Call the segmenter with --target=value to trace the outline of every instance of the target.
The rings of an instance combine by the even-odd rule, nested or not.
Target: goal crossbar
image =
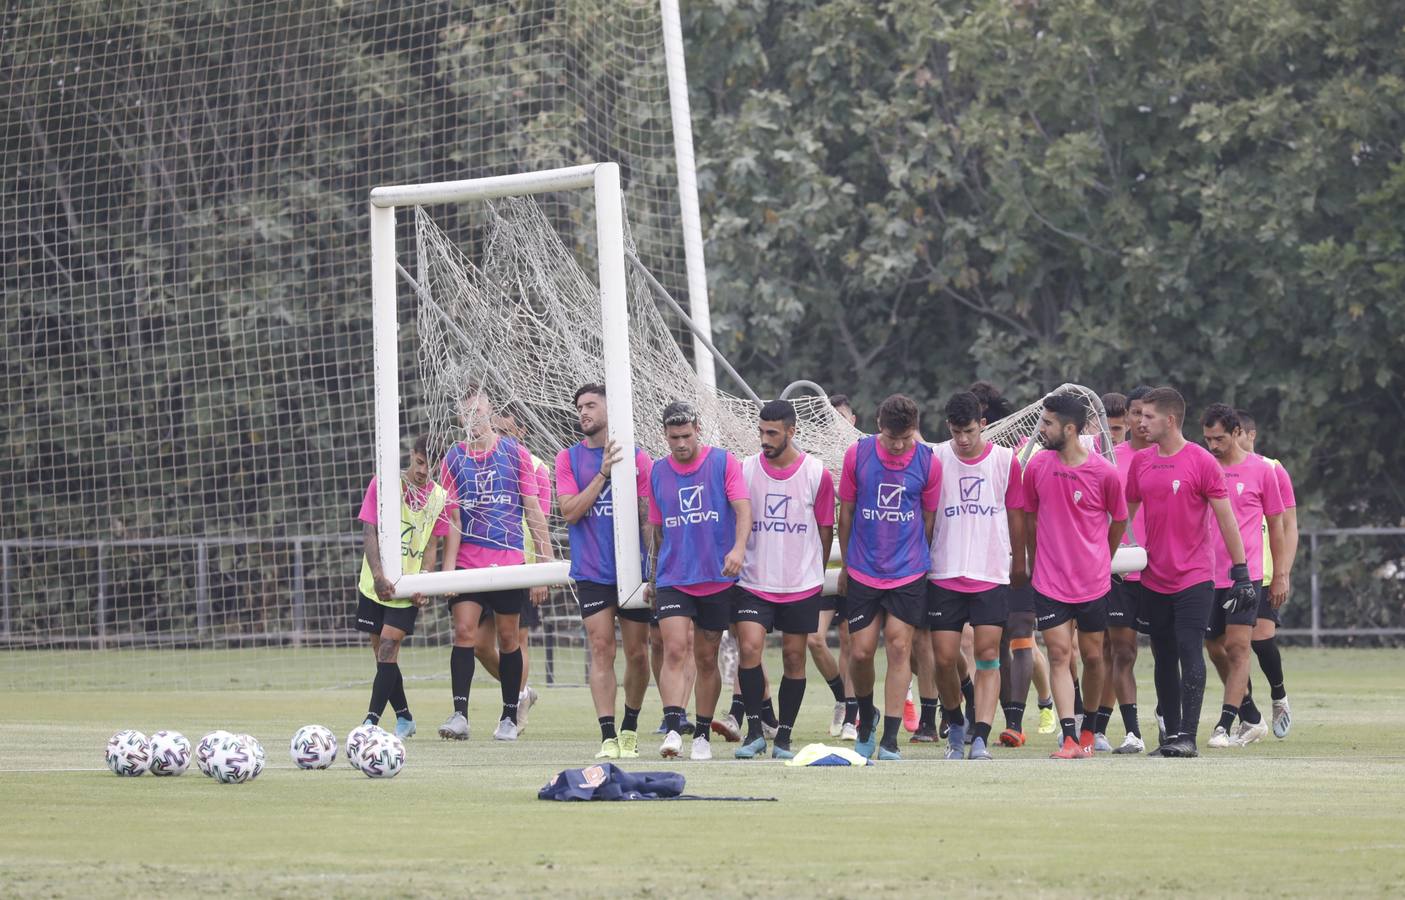
[[[397,207],[454,204],[544,193],[592,190],[596,215],[598,288],[600,295],[604,376],[610,436],[621,448],[635,447],[626,284],[623,206],[618,164],[598,163],[526,173],[435,183],[375,187],[370,193],[370,213],[376,437],[375,471],[379,485],[399,485],[401,457],[395,214]],[[377,495],[378,541],[383,573],[395,586],[395,596],[489,591],[570,583],[568,563],[558,562],[403,575],[401,563],[400,491],[381,489]],[[616,567],[620,606],[641,606],[643,596],[635,460],[629,452],[611,470]]]

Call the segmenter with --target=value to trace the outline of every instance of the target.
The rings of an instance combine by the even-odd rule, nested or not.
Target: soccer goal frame
[[[591,191],[596,215],[598,284],[601,309],[604,377],[610,437],[622,448],[635,447],[622,192],[618,164],[607,162],[533,172],[436,183],[375,187],[370,193],[370,229],[373,318],[375,426],[375,472],[379,485],[399,484],[401,460],[396,233],[396,208],[471,203],[501,198],[574,191]],[[568,561],[404,575],[401,564],[400,491],[380,489],[377,496],[377,533],[383,573],[395,586],[395,596],[482,592],[570,584]],[[628,451],[611,470],[616,569],[620,606],[639,606],[643,596],[635,458]]]

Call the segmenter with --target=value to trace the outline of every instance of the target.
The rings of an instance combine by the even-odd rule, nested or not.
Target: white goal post
[[[370,215],[373,317],[376,474],[379,485],[399,484],[401,459],[396,240],[396,208],[438,204],[455,204],[553,192],[592,190],[596,217],[598,282],[610,437],[622,448],[636,447],[631,399],[633,394],[626,288],[624,218],[619,166],[615,163],[598,163],[534,172],[428,184],[376,187],[370,193]],[[404,575],[401,568],[400,491],[382,488],[377,494],[378,539],[383,572],[395,586],[395,596],[490,591],[570,583],[568,561]],[[620,606],[639,607],[643,597],[635,459],[627,452],[611,470],[616,567]]]

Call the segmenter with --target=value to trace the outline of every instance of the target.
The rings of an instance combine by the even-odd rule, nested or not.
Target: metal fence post
[[[0,545],[0,631],[7,639],[12,633],[10,604],[11,588],[11,549],[8,544]]]
[[[99,650],[106,649],[106,630],[107,594],[108,590],[107,557],[108,546],[106,542],[98,544],[98,585],[97,608],[97,642]]]
[[[292,543],[293,551],[292,620],[293,631],[292,642],[295,648],[302,646],[305,618],[304,570],[301,540],[295,538]]]
[[[209,575],[207,542],[201,538],[196,540],[196,602],[197,632],[202,637],[207,636],[210,628]]]
[[[1310,559],[1311,645],[1314,649],[1320,647],[1321,641],[1321,614],[1319,572],[1319,545],[1317,532],[1310,532]]]

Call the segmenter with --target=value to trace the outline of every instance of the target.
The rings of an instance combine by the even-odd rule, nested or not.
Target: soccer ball
[[[215,746],[209,762],[210,774],[221,783],[242,783],[249,780],[254,776],[255,760],[253,752],[241,736],[229,734]]]
[[[260,742],[250,734],[238,734],[239,738],[245,745],[250,754],[253,764],[253,769],[248,780],[254,780],[262,773],[266,759],[265,752]]]
[[[216,748],[227,739],[233,737],[229,731],[217,730],[204,736],[196,747],[195,757],[198,768],[205,776],[214,777],[210,767]]]
[[[325,769],[331,766],[337,755],[338,745],[334,734],[322,725],[307,725],[297,730],[290,743],[290,755],[295,764],[301,769]]]
[[[369,736],[361,745],[357,757],[357,767],[369,778],[393,778],[403,767],[405,759],[405,751],[403,743],[397,736],[379,729],[378,732]]]
[[[151,757],[147,739],[143,733],[133,730],[123,730],[112,735],[106,746],[106,763],[113,773],[122,776],[139,776],[148,771],[151,761]]]
[[[347,737],[346,746],[346,757],[351,767],[359,769],[359,753],[364,742],[371,736],[384,731],[377,726],[364,723],[352,730]]]
[[[162,730],[151,735],[149,742],[150,764],[150,772],[156,776],[177,776],[183,774],[187,769],[191,759],[192,749],[189,741],[179,732]]]

